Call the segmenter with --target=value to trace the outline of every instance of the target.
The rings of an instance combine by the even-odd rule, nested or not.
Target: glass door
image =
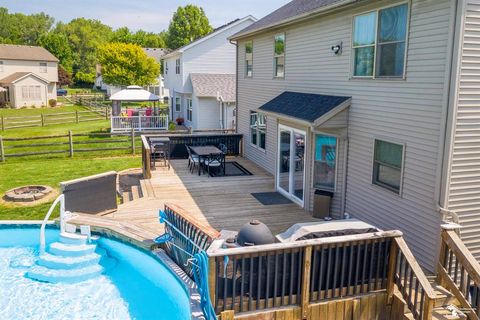
[[[277,178],[277,190],[289,198],[302,206],[304,202],[305,160],[305,155],[306,137],[305,132],[292,128],[281,125],[279,127],[278,163]]]

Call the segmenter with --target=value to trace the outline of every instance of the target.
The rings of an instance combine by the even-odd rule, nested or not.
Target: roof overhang
[[[35,78],[36,78],[42,82],[43,82],[46,84],[50,83],[50,81],[35,74],[36,73],[29,72],[29,73],[22,75],[17,78],[7,82],[3,82],[3,79],[0,79],[0,83],[5,84],[14,84],[22,80],[31,76]],[[9,77],[4,78],[5,79]]]

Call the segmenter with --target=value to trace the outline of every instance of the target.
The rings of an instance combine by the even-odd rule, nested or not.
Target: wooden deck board
[[[187,160],[172,160],[170,170],[159,166],[153,171],[150,181],[153,194],[149,197],[128,202],[120,205],[116,212],[104,217],[95,216],[90,219],[91,224],[112,225],[118,230],[123,230],[138,237],[142,237],[141,230],[145,230],[143,236],[144,240],[151,239],[153,235],[161,233],[163,229],[158,220],[158,213],[167,201],[183,208],[199,221],[206,223],[219,231],[224,229],[237,231],[246,223],[254,219],[260,220],[268,226],[274,234],[280,233],[295,223],[300,222],[318,221],[296,204],[274,205],[264,206],[250,194],[256,192],[275,192],[274,177],[248,160],[237,157],[229,160],[238,162],[254,175],[249,176],[227,177],[209,177],[205,175],[198,176],[197,171],[191,173],[187,167]],[[83,215],[73,222],[87,223],[89,218]]]

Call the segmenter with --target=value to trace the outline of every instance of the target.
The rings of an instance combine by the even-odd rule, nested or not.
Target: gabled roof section
[[[235,74],[207,74],[191,73],[190,76],[194,94],[198,97],[207,97],[220,98],[224,102],[236,102],[236,79]]]
[[[167,54],[171,52],[173,50],[166,48],[142,48],[143,50],[147,55],[148,56],[155,59],[158,62]]]
[[[57,62],[59,61],[56,57],[43,47],[35,46],[14,45],[4,44],[0,44],[0,60],[15,60],[38,61]]]
[[[47,84],[49,83],[49,81],[31,72],[16,72],[2,79],[0,79],[0,83],[5,84],[10,84],[15,83],[29,76],[32,76]]]
[[[358,1],[359,0],[293,0],[242,30],[229,39],[235,39],[246,36],[253,33],[285,23],[290,22],[322,12],[329,9],[335,8]]]
[[[243,18],[234,20],[222,26],[215,29],[210,33],[192,42],[173,51],[165,55],[163,58],[169,58],[179,54],[190,48],[211,38],[247,20],[257,21],[257,19],[251,15],[249,15]]]
[[[286,91],[271,100],[260,107],[259,110],[269,113],[273,113],[286,118],[292,118],[314,125],[318,125],[329,119],[332,116],[345,109],[350,105],[351,97],[302,93]]]

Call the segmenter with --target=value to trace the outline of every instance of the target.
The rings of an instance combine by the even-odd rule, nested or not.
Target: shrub
[[[49,99],[48,103],[51,108],[53,108],[57,106],[57,100],[55,99]]]
[[[174,131],[176,128],[175,122],[171,121],[170,121],[168,126],[168,130],[170,131]]]
[[[92,87],[95,81],[95,74],[93,73],[91,73],[77,72],[74,77],[73,79],[76,86],[81,87]]]

